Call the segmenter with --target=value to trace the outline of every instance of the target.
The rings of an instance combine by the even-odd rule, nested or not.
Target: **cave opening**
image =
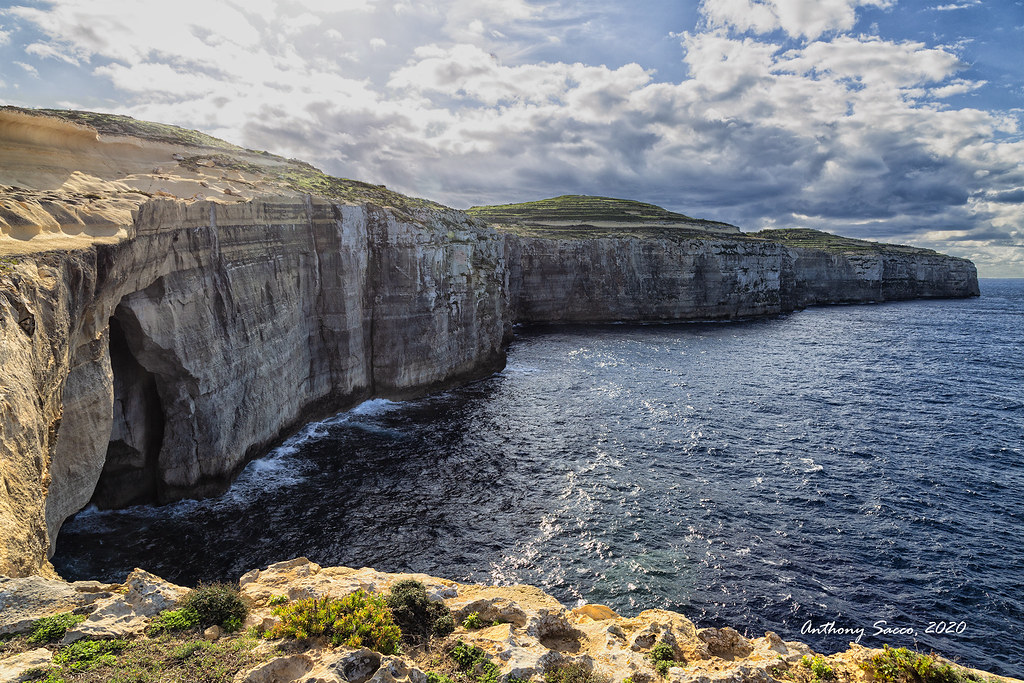
[[[112,428],[104,465],[91,502],[101,509],[120,508],[137,504],[157,503],[158,491],[158,459],[164,437],[165,416],[157,385],[157,376],[145,369],[133,352],[129,337],[133,319],[120,305],[110,320],[110,357],[114,391]]]

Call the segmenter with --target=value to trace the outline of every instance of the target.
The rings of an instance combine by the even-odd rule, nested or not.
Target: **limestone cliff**
[[[499,231],[461,212],[364,183],[327,176],[303,163],[241,148],[191,131],[119,117],[78,112],[34,112],[0,107],[0,536],[0,575],[51,573],[47,560],[63,520],[89,503],[111,507],[205,495],[221,490],[245,463],[304,422],[374,396],[405,398],[498,369],[513,322],[732,318],[777,313],[816,303],[977,294],[977,277],[970,262],[920,250],[877,248],[850,239],[840,244],[796,243],[629,202],[623,220],[605,220],[599,229],[559,220],[546,226]],[[624,206],[611,199],[601,203],[602,211]]]

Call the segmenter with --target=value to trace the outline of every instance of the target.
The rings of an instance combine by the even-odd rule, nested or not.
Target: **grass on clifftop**
[[[925,254],[939,254],[932,250],[908,246],[876,242],[844,237],[817,230],[800,228],[790,229],[768,229],[749,234],[749,236],[794,247],[809,248],[833,253],[874,252]]]
[[[526,203],[470,207],[465,212],[486,222],[502,226],[504,230],[527,236],[546,236],[566,238],[604,236],[659,236],[660,229],[687,230],[701,234],[706,229],[735,229],[731,225],[700,219],[670,211],[652,204],[629,200],[587,195],[565,195]],[[616,223],[615,228],[605,225],[593,227],[602,223]]]

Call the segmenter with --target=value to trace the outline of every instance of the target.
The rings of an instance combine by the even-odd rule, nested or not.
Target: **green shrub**
[[[182,608],[191,608],[198,614],[200,626],[205,627],[218,625],[229,631],[238,630],[248,614],[249,609],[236,587],[226,583],[202,584],[185,595],[181,603]]]
[[[63,638],[67,630],[82,622],[87,618],[83,615],[76,615],[69,612],[41,618],[31,624],[31,633],[28,638],[29,643],[40,644],[53,643]]]
[[[429,600],[425,587],[421,582],[411,579],[397,582],[391,589],[386,602],[407,641],[426,640],[432,635],[444,636],[454,631],[454,621],[449,608],[442,603]]]
[[[268,606],[276,606],[284,604],[288,602],[288,597],[285,595],[273,595],[268,601]]]
[[[196,610],[190,607],[184,607],[176,610],[166,610],[158,614],[148,626],[147,631],[149,635],[154,636],[159,634],[198,628],[202,623],[201,617]]]
[[[904,647],[895,648],[885,645],[882,653],[877,654],[861,664],[862,668],[871,673],[876,679],[893,683],[962,683],[981,680],[978,676],[941,662],[931,656],[912,651]]]
[[[366,593],[360,589],[340,599],[327,597],[320,599],[308,598],[275,608],[273,613],[281,619],[280,623],[267,633],[267,637],[291,637],[301,639],[326,636],[334,646],[367,647],[387,655],[396,654],[402,634],[383,597]]]
[[[663,677],[667,677],[670,669],[675,661],[675,653],[671,645],[663,641],[661,641],[654,646],[648,654],[648,657],[657,673]]]
[[[801,664],[806,668],[810,669],[814,676],[814,680],[822,681],[836,679],[836,674],[832,668],[823,657],[819,656],[810,657],[806,655],[801,658]]]
[[[434,672],[429,672],[426,674],[427,678],[427,683],[454,683],[451,678],[443,674],[438,673]]]
[[[464,619],[462,626],[468,629],[480,629],[492,625],[491,623],[481,619],[478,612],[473,612]]]
[[[594,683],[595,678],[591,670],[580,664],[576,663],[571,663],[555,667],[546,671],[544,677],[546,683]]]
[[[465,643],[460,640],[450,650],[449,655],[460,671],[467,675],[468,679],[481,683],[496,683],[500,672],[499,668],[488,658],[486,652],[480,648]]]
[[[61,649],[53,656],[53,664],[63,667],[67,667],[72,672],[78,672],[90,670],[102,666],[113,666],[116,662],[116,655],[123,651],[128,644],[126,640],[80,640]]]

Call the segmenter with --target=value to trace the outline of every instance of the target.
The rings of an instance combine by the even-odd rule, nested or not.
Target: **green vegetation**
[[[30,634],[27,641],[34,644],[44,644],[57,642],[63,638],[67,630],[86,620],[85,615],[76,615],[69,612],[42,618],[32,623]]]
[[[570,222],[580,224],[591,222],[613,221],[640,224],[653,224],[669,222],[692,222],[696,220],[686,215],[669,211],[655,205],[629,200],[583,195],[564,195],[558,197],[523,203],[486,206],[473,206],[466,212],[485,221],[499,223],[524,223]]]
[[[496,225],[500,230],[523,236],[562,239],[577,239],[607,237],[659,238],[682,238],[707,237],[707,229],[734,230],[730,225],[694,218],[667,210],[657,206],[636,201],[583,195],[567,195],[527,203],[472,207],[466,212],[479,219]]]
[[[182,608],[174,610],[166,610],[160,613],[152,620],[147,629],[148,635],[156,635],[199,628],[201,621],[199,614],[193,608]]]
[[[367,593],[360,589],[340,599],[325,597],[321,599],[308,598],[275,608],[272,612],[282,620],[275,628],[267,632],[266,636],[272,638],[289,637],[299,639],[326,637],[334,646],[367,647],[387,655],[396,654],[402,634],[382,596]]]
[[[218,625],[230,632],[239,630],[250,609],[239,593],[237,587],[223,583],[213,583],[211,584],[202,584],[187,594],[182,601],[182,609],[192,609],[198,615],[199,625],[203,627]]]
[[[408,642],[416,642],[428,639],[433,635],[444,636],[454,631],[454,621],[450,609],[442,603],[429,600],[425,587],[421,582],[409,579],[401,581],[392,586],[386,602],[402,632],[404,639]]]
[[[669,670],[676,660],[674,650],[669,644],[662,641],[655,645],[648,654],[649,659],[657,672],[663,677],[667,677]]]
[[[157,638],[135,640],[79,641],[57,652],[52,666],[32,672],[28,680],[51,683],[176,683],[183,681],[202,683],[229,683],[240,670],[253,666],[276,655],[273,651],[260,656],[254,652],[259,640],[247,637],[227,639],[213,643],[195,637],[165,636]]]
[[[546,671],[544,677],[545,683],[603,683],[603,678],[595,676],[592,670],[578,663],[571,663],[555,667]]]
[[[810,670],[813,675],[812,681],[824,681],[836,679],[836,673],[823,657],[819,656],[811,657],[806,655],[801,658],[801,665]]]
[[[792,247],[799,247],[815,249],[834,253],[869,252],[890,252],[928,254],[938,254],[931,250],[899,245],[874,242],[844,237],[817,230],[798,228],[792,229],[767,229],[748,235],[751,237],[779,243]]]
[[[460,674],[458,678],[466,683],[496,683],[500,672],[499,668],[487,656],[486,652],[480,648],[463,642],[459,640],[451,649],[448,654],[450,659],[454,662]]]
[[[18,262],[17,259],[10,257],[0,257],[0,275],[5,275],[12,274]]]
[[[481,619],[478,612],[473,612],[464,619],[462,623],[463,627],[467,629],[480,629],[493,625],[492,623]]]
[[[892,683],[966,683],[972,681],[980,681],[984,679],[972,673],[949,664],[938,661],[935,657],[919,653],[903,647],[895,648],[885,645],[882,652],[861,664],[862,668],[872,674],[875,679]]]
[[[288,602],[288,597],[285,595],[273,595],[268,601],[268,606],[276,606],[284,604]]]

